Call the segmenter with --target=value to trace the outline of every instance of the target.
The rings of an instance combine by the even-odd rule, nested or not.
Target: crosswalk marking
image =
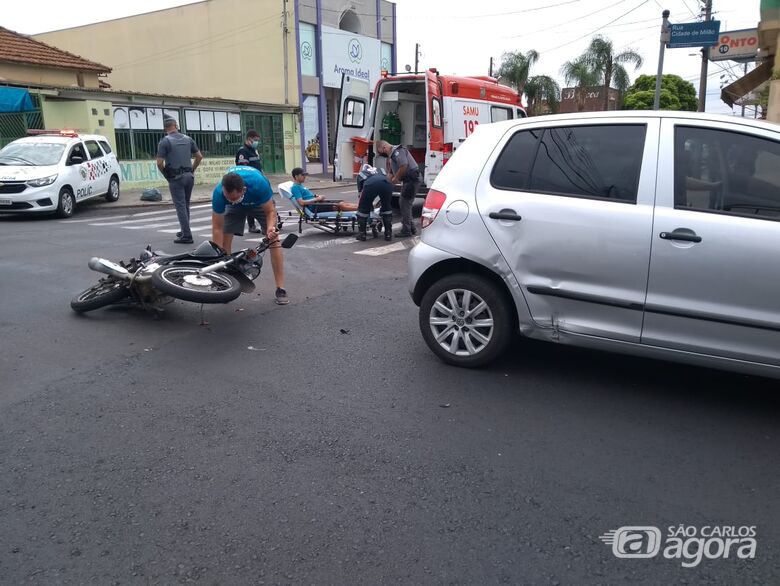
[[[380,256],[400,251],[411,248],[419,242],[420,238],[418,237],[411,237],[413,238],[392,243],[387,245],[355,251],[354,254],[358,255],[375,256]]]
[[[132,215],[128,214],[113,216],[104,216],[98,219],[99,221],[110,220],[120,220],[125,219],[129,216],[132,217],[151,216],[167,214],[171,213],[173,209],[169,208],[164,210],[136,213]],[[59,223],[64,223],[68,224],[73,223],[86,223],[95,222],[96,218],[89,218],[85,219],[73,219],[59,220]],[[192,205],[190,209],[192,210],[201,208],[210,207],[210,203],[206,204],[198,205]]]
[[[305,224],[300,235],[305,238],[297,244],[295,248],[318,250],[347,245],[371,245],[373,240],[374,246],[353,251],[353,253],[364,256],[375,257],[405,250],[411,248],[419,241],[418,237],[379,245],[380,242],[384,242],[382,233],[376,238],[369,237],[368,241],[364,243],[355,239],[355,234],[351,232],[334,235],[326,239],[306,237],[316,235],[322,235],[324,231],[314,226]],[[155,230],[160,233],[170,235],[175,234],[180,230],[174,209],[168,209],[149,212],[143,212],[127,215],[63,221],[68,223],[83,222],[90,226],[119,228],[127,230]],[[211,212],[209,204],[191,206],[192,213],[190,221],[192,234],[198,237],[209,237],[211,229]],[[297,221],[291,222],[287,221],[286,225],[287,233],[297,233]],[[250,237],[248,232],[241,242],[252,243],[259,243],[263,237]],[[400,222],[393,225],[393,230],[400,228]],[[285,213],[281,219],[289,218]],[[277,210],[284,213],[285,209]],[[285,235],[283,230],[281,237]]]

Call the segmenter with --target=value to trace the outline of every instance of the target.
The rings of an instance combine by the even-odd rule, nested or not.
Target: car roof
[[[750,126],[756,128],[780,131],[780,127],[767,121],[720,114],[714,114],[703,112],[636,110],[618,110],[614,111],[586,112],[548,115],[511,120],[510,123],[548,122],[553,123],[557,122],[599,120],[605,119],[658,118],[706,121]]]
[[[106,138],[100,135],[86,134],[80,134],[76,136],[61,135],[52,133],[53,134],[42,134],[24,137],[13,141],[15,143],[21,142],[26,143],[58,143],[67,144],[73,141],[80,140],[100,140],[108,142]]]

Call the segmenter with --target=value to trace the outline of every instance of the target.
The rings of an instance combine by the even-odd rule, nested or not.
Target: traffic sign
[[[704,47],[711,46],[718,44],[720,25],[720,21],[713,20],[705,22],[670,24],[671,34],[668,48]]]

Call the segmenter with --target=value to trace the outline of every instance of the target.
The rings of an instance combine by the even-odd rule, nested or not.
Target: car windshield
[[[8,145],[0,151],[0,165],[22,165],[39,166],[54,165],[59,162],[65,148],[65,144],[59,143],[29,142],[17,142]]]

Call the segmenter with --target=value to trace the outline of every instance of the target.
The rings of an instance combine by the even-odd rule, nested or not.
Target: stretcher
[[[329,233],[336,234],[340,232],[357,232],[357,212],[347,211],[312,212],[307,206],[300,205],[292,193],[293,180],[278,185],[278,190],[281,197],[290,201],[295,211],[288,212],[288,217],[298,216],[298,232],[302,233],[304,225],[309,225]],[[367,228],[376,239],[382,230],[382,223],[378,210],[373,210],[369,217]]]

